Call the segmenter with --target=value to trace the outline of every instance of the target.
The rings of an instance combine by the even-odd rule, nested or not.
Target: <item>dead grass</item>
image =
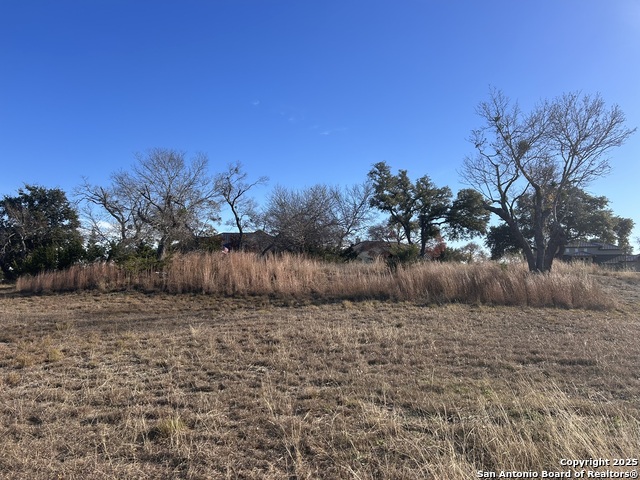
[[[164,271],[131,272],[110,264],[77,265],[63,272],[53,272],[19,279],[16,287],[19,292],[39,293],[90,290],[105,292],[137,289],[144,292],[199,293],[232,296],[268,296],[283,299],[334,301],[347,300],[387,300],[422,302],[430,304],[457,303],[545,307],[607,309],[616,307],[612,295],[607,295],[594,278],[594,268],[582,265],[566,265],[556,262],[553,272],[546,274],[530,274],[523,264],[500,264],[492,262],[467,265],[433,262],[415,264],[391,270],[382,262],[370,264],[352,263],[345,264],[325,263],[302,256],[289,255],[262,257],[247,253],[219,254],[192,253],[184,256],[176,255]]]
[[[640,349],[640,304],[632,299],[613,311],[453,304],[427,307],[413,302],[365,300],[283,307],[281,300],[206,295],[127,292],[111,293],[85,292],[44,296],[0,295],[0,478],[193,479],[242,478],[452,479],[475,478],[477,470],[561,471],[560,459],[614,458],[637,457],[640,440]]]

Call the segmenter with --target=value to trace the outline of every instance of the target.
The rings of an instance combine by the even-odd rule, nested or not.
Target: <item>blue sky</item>
[[[482,124],[474,111],[493,85],[528,108],[543,98],[551,98],[568,91],[599,92],[608,104],[617,103],[626,114],[629,127],[640,126],[640,3],[635,0],[453,0],[207,0],[0,0],[0,194],[12,194],[25,182],[71,190],[86,177],[93,183],[106,184],[111,173],[132,166],[135,153],[158,147],[208,154],[213,174],[235,160],[243,163],[251,176],[269,175],[270,185],[258,193],[259,199],[278,183],[295,189],[319,183],[347,185],[363,181],[373,162],[386,161],[395,169],[408,169],[412,178],[427,174],[440,186],[463,189],[457,170],[473,148],[467,140],[470,130]],[[638,200],[640,137],[640,132],[612,154],[613,174],[591,185],[590,192],[610,197],[615,213],[635,220],[634,236],[640,236],[640,209]]]

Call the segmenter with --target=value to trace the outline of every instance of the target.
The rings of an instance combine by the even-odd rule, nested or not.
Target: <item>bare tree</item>
[[[373,193],[373,186],[371,182],[363,182],[365,183],[347,186],[342,189],[334,188],[335,202],[335,214],[338,225],[340,229],[340,237],[338,242],[338,246],[343,247],[349,242],[353,242],[358,236],[366,231],[372,218],[372,208],[370,204],[370,200]]]
[[[199,234],[211,228],[211,223],[218,220],[219,205],[215,200],[215,194],[212,181],[208,174],[208,158],[202,154],[196,155],[189,163],[185,159],[185,153],[172,150],[156,148],[150,150],[145,154],[136,154],[136,163],[130,173],[122,171],[111,175],[111,187],[92,186],[86,181],[77,191],[82,199],[103,209],[115,230],[120,243],[144,240],[157,245],[157,259],[163,259],[170,248],[176,243],[187,241]]]
[[[268,181],[268,177],[262,176],[252,182],[247,181],[247,175],[239,161],[229,165],[226,171],[215,176],[214,184],[214,188],[216,192],[229,207],[234,217],[229,223],[237,227],[239,234],[238,248],[242,248],[243,233],[245,229],[255,224],[258,215],[256,201],[247,195],[252,188],[259,185],[265,185]]]
[[[144,231],[144,225],[136,215],[141,199],[137,193],[121,188],[114,179],[116,175],[112,175],[112,185],[107,187],[93,185],[85,178],[82,184],[75,191],[76,196],[85,203],[82,211],[87,229],[103,245],[109,245],[109,259],[117,255],[117,251],[125,251],[145,238]]]
[[[269,197],[267,205],[263,215],[263,219],[267,232],[275,236],[276,240],[276,246],[281,249],[298,252],[315,252],[336,246],[339,241],[341,233],[335,211],[337,202],[335,191],[326,185],[317,185],[301,190],[291,190],[277,185]]]
[[[357,235],[367,229],[371,214],[370,199],[372,192],[371,183],[357,185],[340,188],[320,184],[300,190],[291,190],[278,186],[272,191],[262,218],[267,231],[276,236],[277,247],[287,250],[301,252],[320,252],[324,250],[338,250],[342,248]]]
[[[567,198],[566,191],[574,187],[583,188],[593,180],[606,174],[610,169],[608,153],[612,148],[622,145],[635,130],[626,128],[624,115],[617,105],[607,109],[601,97],[570,93],[539,104],[530,113],[525,114],[498,90],[492,90],[488,101],[479,104],[477,112],[484,121],[486,126],[473,131],[470,140],[476,148],[476,155],[465,158],[462,175],[467,182],[484,196],[484,208],[497,215],[506,223],[513,238],[523,250],[530,270],[543,272],[551,270],[553,259],[566,242],[566,234],[557,215]],[[533,229],[533,242],[529,243],[518,220],[517,209],[519,201],[529,194],[532,198],[530,216]]]

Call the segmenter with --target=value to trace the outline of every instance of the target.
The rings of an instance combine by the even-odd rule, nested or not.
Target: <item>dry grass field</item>
[[[614,299],[600,308],[534,307],[527,305],[490,305],[484,302],[450,303],[416,300],[332,297],[248,295],[95,290],[41,295],[18,293],[8,287],[0,287],[0,478],[49,479],[216,479],[220,478],[273,479],[454,479],[477,478],[477,471],[566,471],[559,459],[638,458],[640,448],[640,274],[593,275],[588,277],[603,298]]]

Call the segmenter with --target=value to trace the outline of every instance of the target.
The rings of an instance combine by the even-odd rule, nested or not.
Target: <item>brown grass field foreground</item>
[[[558,271],[560,286],[564,275],[584,275],[598,294],[615,300],[615,307],[602,309],[514,306],[386,300],[285,301],[267,296],[236,296],[129,291],[28,295],[4,286],[0,290],[0,478],[5,479],[425,479],[457,480],[477,477],[482,472],[567,472],[560,459],[638,459],[640,447],[640,273],[597,274]],[[458,277],[480,273],[464,267]],[[638,469],[615,466],[611,471]]]
[[[149,292],[220,294],[230,296],[268,296],[283,299],[334,301],[339,300],[387,300],[424,302],[429,304],[458,303],[497,305],[517,305],[539,307],[552,306],[566,308],[612,308],[615,303],[611,296],[606,294],[593,278],[593,267],[582,265],[567,265],[557,262],[553,272],[546,274],[530,274],[524,264],[503,264],[488,262],[467,265],[435,262],[423,262],[391,269],[383,262],[370,264],[354,263],[329,263],[295,255],[269,256],[263,257],[247,253],[224,255],[220,253],[193,253],[173,256],[163,271],[132,271],[112,264],[100,263],[74,266],[68,270],[41,274],[34,277],[21,277],[17,283],[17,291],[37,293],[91,290],[106,292],[132,289]]]

